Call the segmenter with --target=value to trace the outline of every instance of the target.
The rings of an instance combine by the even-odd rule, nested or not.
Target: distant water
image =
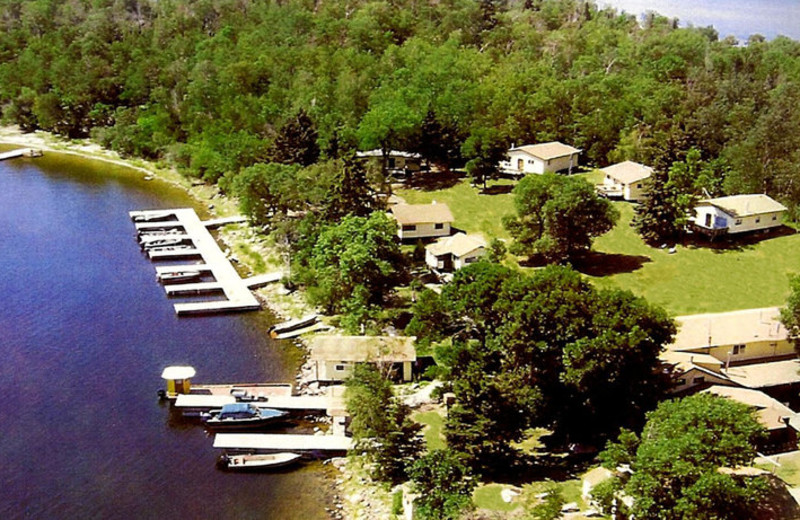
[[[179,319],[155,278],[154,265],[139,252],[128,210],[192,205],[185,194],[125,169],[63,155],[49,154],[42,158],[0,162],[0,384],[0,518],[85,519],[242,518],[308,519],[325,517],[320,464],[276,474],[244,475],[223,473],[215,469],[216,452],[209,437],[200,426],[170,417],[169,409],[157,401],[161,370],[169,364],[191,364],[197,368],[196,382],[247,382],[292,379],[300,355],[296,348],[271,341],[264,333],[272,318],[265,312]]]
[[[731,34],[744,43],[750,35],[759,34],[770,39],[782,35],[800,41],[800,0],[596,0],[599,6],[610,6],[638,16],[650,10],[672,18],[678,18],[681,26],[693,25],[699,27],[714,26],[722,38]]]

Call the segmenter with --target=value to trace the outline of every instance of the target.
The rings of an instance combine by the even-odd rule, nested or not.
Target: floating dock
[[[232,222],[232,219],[218,219],[206,222],[201,221],[193,209],[182,208],[169,210],[133,211],[129,213],[135,223],[137,231],[168,230],[183,230],[182,237],[191,242],[192,247],[156,248],[148,250],[148,255],[152,260],[197,257],[202,258],[204,269],[213,275],[215,283],[183,284],[179,287],[171,284],[165,286],[167,294],[215,292],[223,292],[226,299],[213,301],[185,303],[176,303],[174,307],[177,315],[203,314],[253,310],[261,309],[260,303],[250,291],[248,284],[241,278],[208,230],[209,225],[221,225]],[[175,270],[175,266],[170,266],[170,270]]]
[[[215,436],[213,447],[218,449],[266,452],[281,452],[285,451],[298,452],[327,452],[344,453],[352,447],[352,438],[338,435],[308,435],[274,434],[220,433]]]
[[[39,157],[43,155],[43,153],[41,150],[29,148],[24,148],[22,149],[18,149],[6,152],[0,153],[0,161],[4,160],[17,158],[24,157]]]

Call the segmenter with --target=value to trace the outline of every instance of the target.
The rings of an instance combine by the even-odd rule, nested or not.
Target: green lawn
[[[800,272],[800,234],[783,236],[734,249],[715,249],[678,246],[676,254],[669,254],[668,250],[648,247],[629,225],[634,213],[632,204],[619,202],[614,205],[620,210],[621,218],[615,229],[595,241],[594,250],[598,253],[575,266],[599,287],[614,287],[630,290],[676,315],[712,312],[783,305],[788,294],[788,276]],[[410,203],[428,203],[434,200],[448,204],[455,217],[455,227],[473,233],[481,233],[488,239],[509,237],[501,225],[502,216],[513,213],[513,202],[511,193],[480,194],[478,189],[471,187],[468,180],[463,179],[451,187],[435,190],[403,189],[396,192]],[[499,181],[488,186],[500,192],[513,182]],[[597,172],[583,174],[592,181],[598,182]]]
[[[796,487],[800,486],[800,452],[792,452],[787,454],[773,455],[768,458],[776,462],[781,465],[777,467],[772,463],[761,458],[756,459],[755,466],[773,472],[791,487]]]
[[[443,449],[446,447],[443,433],[444,423],[444,417],[437,411],[415,413],[412,417],[413,420],[425,426],[423,431],[426,444],[427,450]]]
[[[477,487],[473,494],[473,502],[478,509],[486,509],[492,511],[499,511],[508,512],[513,510],[520,506],[519,501],[505,502],[502,498],[501,491],[509,486],[499,484],[489,484]]]

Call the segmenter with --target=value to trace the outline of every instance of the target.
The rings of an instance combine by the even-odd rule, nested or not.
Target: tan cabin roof
[[[710,205],[720,209],[734,217],[743,217],[761,214],[786,211],[786,207],[768,196],[763,194],[744,194],[703,200],[698,205]]]
[[[749,388],[766,388],[784,385],[800,383],[800,360],[796,359],[767,362],[736,366],[730,367],[725,373],[730,380],[741,386]]]
[[[628,184],[642,180],[650,177],[653,171],[650,167],[631,161],[625,161],[601,169],[601,171],[614,180],[622,184]]]
[[[464,233],[458,233],[452,236],[441,238],[435,242],[425,247],[432,254],[437,257],[446,254],[450,254],[461,257],[477,249],[486,247],[486,242],[481,236],[475,235],[468,235]]]
[[[399,224],[403,225],[429,223],[440,223],[453,222],[454,218],[448,206],[442,203],[434,203],[432,204],[397,204],[389,209]]]
[[[785,340],[789,337],[786,330],[779,320],[779,307],[752,309],[721,313],[684,316],[675,318],[679,328],[674,341],[668,348],[674,351],[684,351],[722,345],[746,344],[756,341],[776,341]]]
[[[384,362],[397,362],[416,361],[416,351],[414,345],[415,337],[397,336],[346,336],[318,335],[309,340],[310,361]]]
[[[386,157],[396,157],[403,158],[420,159],[421,155],[417,153],[393,150],[386,151]],[[362,158],[383,157],[383,149],[374,149],[367,151],[360,151],[356,153],[356,158]]]
[[[548,142],[531,145],[526,145],[513,148],[509,151],[515,151],[519,150],[537,158],[544,160],[548,160],[580,153],[582,150],[573,147],[559,142]]]
[[[795,428],[797,425],[797,416],[792,410],[780,402],[761,391],[747,388],[742,388],[719,385],[714,385],[704,390],[701,393],[708,393],[731,399],[757,409],[757,413],[759,421],[766,429],[781,429],[787,427],[782,418],[788,418]]]

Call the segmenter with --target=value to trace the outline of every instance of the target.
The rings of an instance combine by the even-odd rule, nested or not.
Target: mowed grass
[[[796,234],[766,239],[751,245],[728,249],[713,249],[705,247],[678,246],[676,253],[670,254],[667,249],[652,248],[645,244],[630,225],[634,214],[634,205],[624,202],[615,202],[622,216],[613,230],[595,240],[593,250],[598,253],[577,266],[597,287],[626,289],[666,309],[674,315],[715,312],[784,305],[789,292],[788,282],[790,275],[800,273],[800,235]],[[483,194],[465,178],[451,187],[439,190],[403,189],[395,191],[410,203],[429,203],[434,201],[447,203],[455,216],[454,226],[469,233],[482,233],[487,240],[494,238],[510,238],[502,226],[502,217],[513,213],[513,195],[497,187],[514,185],[513,181],[490,182],[489,186],[501,194]],[[600,178],[595,171],[583,175],[592,182],[598,182]]]
[[[443,432],[444,426],[444,418],[439,411],[435,411],[422,412],[414,414],[412,419],[424,426],[423,432],[426,446],[429,451],[439,449],[446,449],[446,444]]]

